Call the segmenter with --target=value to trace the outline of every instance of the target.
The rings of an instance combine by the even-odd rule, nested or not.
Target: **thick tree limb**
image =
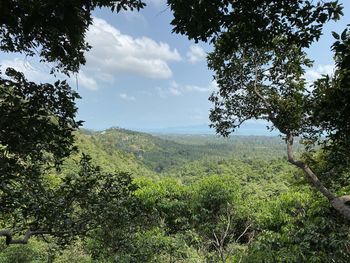
[[[287,151],[288,161],[292,164],[303,170],[314,187],[319,191],[330,201],[335,200],[336,196],[324,186],[318,178],[313,172],[304,162],[297,160],[294,159],[293,150],[293,136],[290,132],[287,136],[286,140],[287,146]]]
[[[349,205],[350,201],[350,197],[349,195],[338,197],[323,185],[319,179],[309,167],[303,162],[299,160],[294,159],[293,148],[293,133],[289,132],[286,139],[288,160],[290,163],[303,170],[305,175],[306,175],[313,187],[317,189],[324,196],[329,200],[334,209],[335,209],[343,216],[350,221],[350,207]]]
[[[17,244],[27,244],[31,236],[36,235],[49,234],[49,232],[45,231],[39,231],[41,230],[36,231],[32,231],[29,229],[28,229],[25,235],[22,239],[13,239],[13,235],[11,231],[7,230],[0,230],[0,236],[6,237],[6,245]]]

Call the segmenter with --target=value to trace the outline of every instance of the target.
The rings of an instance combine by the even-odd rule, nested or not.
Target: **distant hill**
[[[139,129],[141,131],[153,134],[196,134],[215,135],[215,128],[210,128],[208,124],[203,124],[201,125],[187,126],[171,127],[152,129]],[[267,129],[268,123],[260,121],[255,121],[251,120],[244,123],[240,128],[235,131],[234,135],[247,136],[277,136],[279,133],[276,131],[272,131],[272,132]]]
[[[87,130],[81,130],[75,133],[76,142],[75,143],[79,150],[68,159],[65,162],[63,166],[64,173],[68,173],[74,171],[79,168],[77,164],[78,163],[83,153],[91,156],[94,163],[102,168],[104,171],[109,172],[119,171],[128,172],[136,176],[154,176],[154,172],[137,159],[133,153],[127,152],[111,143],[103,143],[97,135],[100,133],[96,132]],[[127,136],[125,134],[123,137]],[[106,135],[106,140],[108,137]]]
[[[98,131],[81,130],[77,136],[77,143],[81,150],[91,153],[101,162],[111,169],[117,167],[130,169],[138,173],[146,173],[151,170],[158,173],[165,172],[174,168],[182,166],[189,162],[203,159],[212,160],[216,160],[234,157],[240,159],[248,159],[252,158],[267,159],[274,159],[279,158],[285,155],[284,143],[279,137],[245,136],[233,136],[227,139],[212,135],[171,135],[161,134],[155,135],[118,128],[112,128],[102,131]]]

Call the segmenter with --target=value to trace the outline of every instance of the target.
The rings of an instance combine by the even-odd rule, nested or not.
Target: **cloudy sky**
[[[208,123],[208,113],[211,106],[208,97],[216,87],[212,74],[207,68],[205,58],[211,47],[204,43],[195,44],[189,41],[183,36],[172,34],[170,23],[172,16],[164,0],[147,0],[148,6],[139,12],[124,12],[116,15],[107,10],[97,10],[94,14],[94,23],[87,34],[87,40],[94,47],[86,54],[87,62],[78,75],[78,86],[73,79],[71,84],[81,94],[82,98],[78,103],[79,111],[78,118],[85,121],[85,128],[100,130],[113,126],[141,130],[202,125]],[[345,16],[337,23],[329,23],[321,40],[310,49],[309,54],[315,62],[314,67],[306,72],[306,78],[311,81],[317,78],[322,74],[331,73],[333,69],[332,54],[330,50],[333,40],[331,36],[331,31],[341,32],[350,20],[350,0],[343,0]],[[27,58],[19,54],[6,54],[0,53],[0,65],[6,67],[10,66],[18,69],[25,73],[28,79],[41,82],[52,81],[52,77],[48,74],[50,67],[38,63],[36,58]]]

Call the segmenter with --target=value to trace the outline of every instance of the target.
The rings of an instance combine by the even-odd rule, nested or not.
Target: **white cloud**
[[[183,95],[187,93],[207,93],[209,94],[214,91],[218,89],[217,84],[214,80],[207,86],[187,85],[182,85],[173,80],[173,81],[170,82],[169,87],[165,88],[163,88],[157,87],[156,89],[161,98],[165,98],[172,95],[173,96],[179,96]]]
[[[22,72],[25,76],[25,78],[31,81],[38,83],[52,83],[59,79],[64,80],[62,79],[67,79],[69,83],[72,87],[75,87],[76,81],[76,76],[78,80],[78,85],[91,90],[98,90],[98,85],[96,80],[89,76],[82,70],[80,72],[77,76],[75,74],[69,78],[65,75],[61,74],[57,74],[56,77],[49,73],[51,68],[46,64],[42,64],[32,63],[26,60],[19,58],[15,58],[11,60],[4,60],[0,61],[1,69],[4,74],[5,69],[9,67],[13,68],[18,71]]]
[[[119,96],[121,99],[129,101],[134,101],[137,99],[133,96],[129,95],[125,93],[121,93]]]
[[[176,49],[172,49],[169,45],[163,42],[157,42],[147,37],[134,38],[128,35],[122,33],[104,20],[98,18],[94,18],[94,22],[87,33],[87,40],[93,47],[86,55],[87,63],[80,71],[77,77],[79,86],[92,90],[96,90],[101,86],[106,83],[110,84],[114,82],[116,76],[127,73],[144,77],[158,79],[164,79],[172,77],[172,71],[169,66],[169,62],[178,61],[182,59],[179,53]],[[36,61],[32,63],[19,58],[8,60],[4,60],[0,61],[3,70],[7,67],[12,67],[24,73],[29,80],[37,82],[52,82],[56,79],[53,75],[49,74],[51,67],[45,64],[41,64]],[[73,76],[69,79],[69,83],[74,86],[77,78]],[[67,76],[58,73],[57,77],[61,79],[67,79]]]
[[[88,76],[83,72],[85,71],[81,71],[78,75],[78,79],[80,84],[84,87],[90,90],[96,90],[98,89],[98,85],[95,79],[92,78]]]
[[[122,33],[104,20],[99,18],[94,18],[94,22],[87,34],[87,40],[93,47],[87,54],[87,69],[92,70],[113,76],[120,73],[127,73],[139,75],[150,78],[164,79],[172,77],[172,72],[168,64],[170,61],[180,61],[181,57],[176,49],[171,49],[168,44],[161,42],[157,42],[147,37],[134,38],[128,35]]]
[[[175,96],[179,96],[182,95],[181,89],[178,84],[174,81],[173,80],[170,84],[169,91],[169,93]]]
[[[204,50],[201,46],[197,45],[192,45],[191,44],[190,49],[187,53],[187,57],[189,62],[194,64],[195,63],[200,61],[204,61],[206,58],[206,54]]]
[[[5,73],[5,69],[9,67],[14,69],[20,72],[22,72],[29,81],[38,82],[36,83],[52,82],[55,80],[53,76],[48,73],[49,72],[45,73],[44,70],[41,70],[33,66],[29,61],[19,58],[13,58],[15,59],[8,60],[4,60],[0,61],[1,69],[3,73]]]
[[[329,65],[319,65],[316,67],[306,71],[305,74],[305,78],[308,83],[311,84],[316,80],[322,77],[322,75],[333,75],[334,73],[335,66],[333,65],[327,64]]]
[[[206,92],[211,91],[211,87],[210,85],[206,87],[202,87],[194,85],[186,85],[182,88],[186,91],[191,92]]]

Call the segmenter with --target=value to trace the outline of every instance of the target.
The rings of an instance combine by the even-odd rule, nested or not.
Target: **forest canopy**
[[[214,46],[207,58],[208,66],[214,73],[218,88],[209,99],[213,104],[210,119],[217,133],[227,137],[249,119],[269,121],[283,136],[287,151],[283,150],[280,139],[243,138],[222,143],[212,138],[194,140],[182,137],[164,138],[121,129],[111,129],[101,132],[78,130],[83,122],[76,120],[77,111],[76,100],[81,97],[64,81],[59,80],[52,84],[29,82],[22,73],[10,68],[0,75],[0,238],[0,262],[141,262],[350,262],[349,220],[350,216],[349,154],[350,48],[350,28],[333,33],[334,75],[324,75],[309,86],[304,77],[305,68],[313,66],[306,50],[322,35],[324,26],[330,21],[338,21],[342,15],[342,5],[335,1],[287,0],[238,0],[234,1],[184,0],[167,0],[174,17],[171,23],[174,32],[185,35],[191,40],[208,42]],[[39,56],[42,62],[53,63],[51,74],[61,72],[68,76],[77,72],[85,62],[85,53],[91,48],[84,37],[92,21],[92,10],[104,7],[117,13],[122,10],[138,11],[146,5],[141,0],[27,1],[0,0],[0,51],[5,52],[19,52],[28,56]]]
[[[326,23],[331,20],[338,21],[342,15],[342,5],[335,1],[282,0],[246,1],[190,1],[187,7],[187,1],[168,1],[175,17],[172,22],[174,32],[184,34],[190,39],[208,41],[213,44],[214,50],[208,56],[208,67],[214,71],[219,88],[209,99],[214,104],[209,118],[218,133],[227,136],[248,119],[262,119],[272,123],[272,128],[279,130],[285,137],[289,162],[303,170],[312,185],[329,200],[332,206],[343,216],[350,220],[350,208],[347,204],[350,200],[350,196],[339,196],[322,182],[312,169],[318,165],[311,152],[308,157],[313,159],[312,163],[295,159],[293,152],[293,144],[295,136],[300,136],[307,144],[309,152],[320,144],[325,155],[329,156],[325,161],[334,167],[333,171],[324,171],[320,173],[333,173],[342,178],[344,160],[348,164],[348,154],[342,151],[349,146],[348,134],[349,106],[349,68],[348,59],[350,52],[350,33],[347,28],[339,35],[334,32],[335,42],[332,47],[336,68],[333,76],[326,76],[313,83],[310,91],[304,76],[305,68],[310,67],[313,62],[307,57],[306,49],[319,38]],[[344,186],[338,184],[338,189]]]

